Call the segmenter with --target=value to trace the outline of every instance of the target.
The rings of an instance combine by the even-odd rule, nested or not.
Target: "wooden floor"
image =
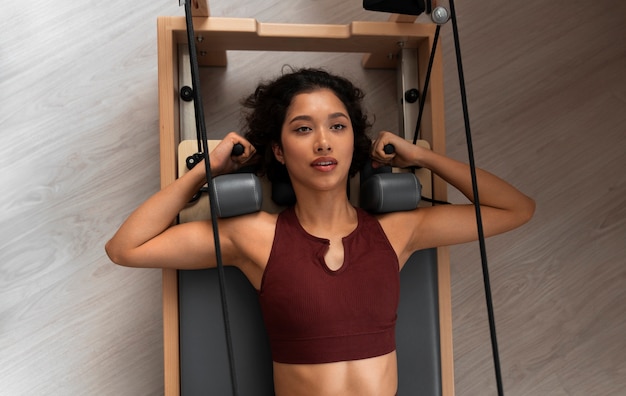
[[[0,156],[0,395],[160,395],[163,389],[160,270],[128,270],[109,263],[102,246],[129,212],[158,188],[158,122],[156,56],[156,16],[184,14],[176,0],[83,2],[34,2],[5,2],[0,13]],[[626,2],[606,0],[505,2],[491,0],[456,4],[476,163],[508,180],[537,200],[537,215],[527,226],[487,242],[505,392],[509,396],[546,395],[626,395],[626,46]],[[457,395],[496,395],[478,246],[470,244],[452,248],[453,314]],[[264,22],[347,23],[353,20],[385,20],[387,15],[362,11],[361,1],[290,1],[212,0],[210,5],[213,16],[252,17]],[[443,28],[448,154],[466,160],[467,154],[450,22]],[[357,57],[326,59],[324,54],[309,54],[299,60],[315,66],[331,65],[365,84],[374,112],[396,92],[388,72],[362,72]],[[216,78],[216,99],[226,103],[227,111],[235,111],[240,94],[229,85],[245,68],[275,76],[279,55],[257,54],[244,60],[234,53],[229,68],[204,72]],[[240,125],[213,129],[218,136]],[[450,200],[460,202],[459,194],[451,191]]]

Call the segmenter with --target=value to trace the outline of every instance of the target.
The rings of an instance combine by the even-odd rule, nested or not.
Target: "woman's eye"
[[[336,124],[332,126],[331,129],[336,130],[341,130],[346,128],[346,126],[342,124]]]
[[[302,126],[295,129],[296,132],[303,133],[307,132],[311,130],[311,128],[306,126]]]

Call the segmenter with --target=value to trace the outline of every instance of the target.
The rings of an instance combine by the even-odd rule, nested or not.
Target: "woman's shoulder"
[[[263,272],[272,248],[278,215],[278,214],[261,211],[253,213],[222,220],[220,226],[224,227],[229,242],[228,247],[234,264],[240,268],[246,275],[251,282],[257,289],[259,288]]]
[[[278,214],[260,211],[223,220],[220,225],[224,227],[224,230],[231,241],[240,248],[247,250],[260,248],[263,249],[271,246],[273,242],[278,216]]]
[[[383,229],[391,231],[400,229],[404,227],[411,228],[415,226],[415,223],[423,213],[423,208],[419,208],[412,210],[408,211],[388,212],[389,213],[375,214],[372,216],[376,218],[383,228]]]
[[[264,230],[274,229],[276,225],[278,214],[276,213],[271,213],[264,211],[258,211],[252,213],[223,219],[219,222],[234,233],[234,235],[238,235],[245,234],[249,232],[257,232]]]
[[[381,226],[387,238],[394,248],[400,259],[409,253],[412,253],[413,245],[420,228],[421,220],[426,211],[424,207],[408,211],[393,212],[375,215]]]

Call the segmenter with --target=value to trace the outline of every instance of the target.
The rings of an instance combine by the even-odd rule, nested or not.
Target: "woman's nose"
[[[332,150],[327,134],[323,132],[319,134],[318,140],[316,144],[316,151],[319,152],[328,152],[332,151]]]

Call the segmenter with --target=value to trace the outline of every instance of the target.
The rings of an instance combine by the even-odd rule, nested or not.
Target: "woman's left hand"
[[[421,166],[419,163],[419,153],[420,147],[412,144],[401,137],[390,132],[382,131],[375,140],[372,145],[371,156],[374,168],[382,166],[389,165],[400,168],[405,168],[413,166]],[[388,145],[392,145],[394,149],[392,153],[386,153],[384,147]]]

